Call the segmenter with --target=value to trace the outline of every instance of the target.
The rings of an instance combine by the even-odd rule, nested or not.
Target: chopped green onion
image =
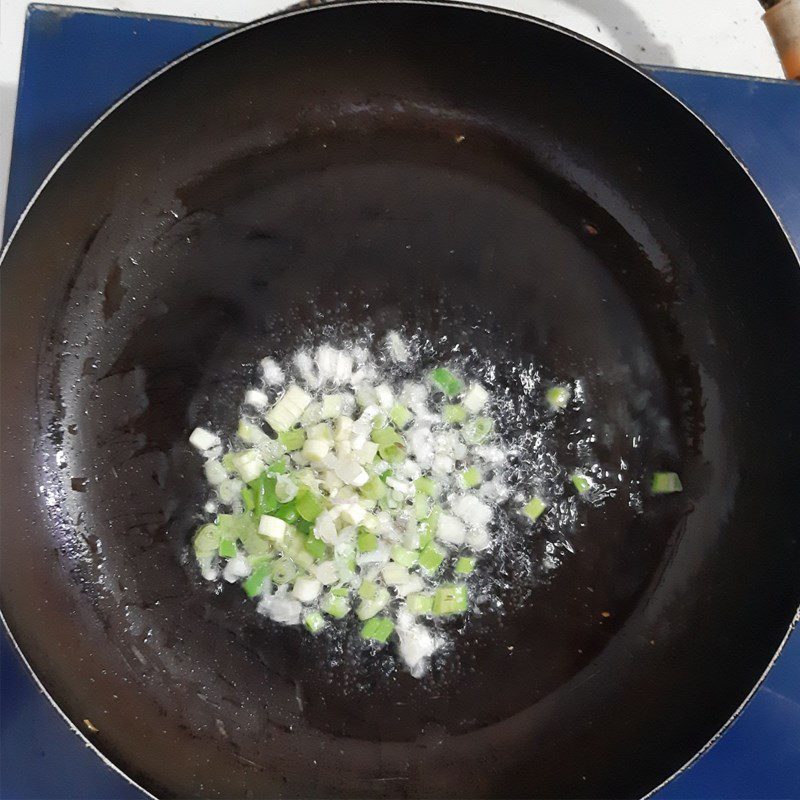
[[[278,508],[278,501],[275,491],[276,481],[275,477],[268,475],[265,471],[259,476],[248,484],[253,491],[255,500],[255,512],[258,516],[269,514]]]
[[[571,392],[569,388],[565,386],[553,386],[547,390],[545,397],[548,404],[554,411],[563,410],[567,406],[571,398]]]
[[[257,557],[263,557],[270,553],[271,548],[269,540],[257,533],[257,528],[253,529],[242,534],[239,537],[248,556]]]
[[[464,406],[460,404],[446,404],[443,409],[442,416],[445,422],[452,425],[461,424],[465,422],[467,417],[467,412]]]
[[[356,610],[356,614],[362,621],[373,617],[386,607],[391,599],[388,590],[381,586],[376,588],[374,597],[367,599],[363,599]]]
[[[303,621],[304,625],[311,633],[315,634],[321,631],[325,626],[325,621],[321,614],[317,611],[310,611],[304,616]]]
[[[479,485],[483,479],[480,471],[477,467],[473,466],[462,473],[461,480],[465,488],[470,489]]]
[[[244,485],[241,490],[241,495],[245,509],[249,512],[251,512],[255,509],[256,503],[254,490]]]
[[[467,587],[462,584],[441,585],[434,594],[432,612],[436,616],[462,613],[466,611],[468,603],[468,596]]]
[[[437,488],[435,482],[430,478],[425,476],[421,476],[414,481],[415,487],[418,493],[432,497],[436,496],[436,490]]]
[[[285,474],[287,471],[287,465],[285,460],[279,459],[274,462],[267,467],[267,472],[271,474]]]
[[[371,440],[380,446],[386,446],[401,442],[402,442],[402,438],[396,430],[390,427],[374,427],[370,436]]]
[[[272,568],[272,579],[278,585],[287,583],[293,579],[297,573],[296,565],[290,560],[286,558],[282,558],[274,561]]]
[[[279,518],[290,524],[294,524],[297,520],[297,513],[294,502],[280,505],[277,509],[272,512],[272,516]]]
[[[433,370],[430,375],[431,380],[449,397],[455,397],[462,393],[463,389],[463,385],[459,379],[448,369],[441,367]]]
[[[379,454],[381,458],[393,464],[398,463],[404,460],[406,456],[405,446],[399,443],[395,443],[395,444],[383,446],[379,446]]]
[[[359,597],[366,600],[371,600],[377,597],[380,586],[374,581],[364,579],[359,587],[358,592]]]
[[[411,593],[406,598],[406,605],[409,611],[415,615],[426,615],[432,613],[433,603],[433,595],[424,593]]]
[[[539,497],[534,495],[523,508],[523,513],[533,521],[537,520],[546,509],[548,505]]]
[[[291,385],[273,407],[265,416],[266,420],[275,431],[279,433],[287,431],[297,423],[305,410],[311,402],[311,397],[303,390],[299,386]]]
[[[386,487],[377,475],[371,475],[363,486],[359,490],[360,494],[364,497],[371,500],[380,500],[386,493]]]
[[[255,568],[248,578],[242,584],[244,590],[248,597],[252,598],[261,593],[262,588],[265,580],[268,576],[270,571],[270,567],[269,563],[264,563]]]
[[[422,568],[430,572],[434,572],[439,568],[445,557],[445,553],[433,543],[429,543],[419,554],[419,563]]]
[[[673,472],[655,472],[652,477],[651,490],[654,494],[661,494],[681,492],[683,488],[681,480],[677,473]]]
[[[207,524],[198,529],[194,537],[193,544],[194,551],[198,558],[211,556],[217,553],[222,535],[222,530],[218,527],[212,524]]]
[[[477,559],[474,557],[469,557],[463,556],[458,558],[454,569],[457,574],[469,574],[474,571]]]
[[[592,485],[591,479],[584,475],[579,473],[573,473],[570,477],[573,485],[580,495],[584,495],[591,489]]]
[[[240,538],[247,533],[257,531],[257,526],[256,521],[248,514],[230,515],[232,514],[219,514],[217,517],[216,525],[222,533],[228,538],[233,539]]]
[[[301,428],[294,428],[278,434],[278,441],[290,452],[300,450],[304,445],[306,438],[305,431]]]
[[[322,560],[326,554],[326,544],[315,536],[311,535],[305,538],[304,546],[306,550],[315,560]]]
[[[422,520],[427,519],[431,510],[431,502],[430,498],[421,494],[419,494],[414,497],[413,506],[416,520]]]
[[[295,500],[295,507],[298,515],[304,520],[308,522],[314,522],[319,515],[324,510],[319,498],[314,495],[310,490],[300,490]]]
[[[393,561],[407,568],[411,567],[417,563],[419,555],[417,551],[405,548],[399,545],[396,545],[391,548],[390,554]]]
[[[335,618],[340,619],[346,616],[350,610],[350,605],[345,597],[336,595],[332,592],[322,601],[321,608],[323,612]]]
[[[486,440],[493,430],[494,426],[494,419],[486,417],[479,417],[470,421],[464,426],[462,434],[465,442],[469,444],[479,444]]]
[[[330,590],[331,594],[338,597],[343,597],[345,598],[349,597],[350,591],[349,587],[345,586],[337,586]]]
[[[360,634],[363,639],[372,640],[385,643],[394,630],[394,623],[387,617],[374,617],[367,620],[362,627]]]
[[[412,418],[411,412],[404,406],[400,404],[394,404],[389,413],[389,417],[393,423],[398,428],[404,428]]]
[[[251,424],[244,419],[240,419],[236,435],[247,444],[256,444],[268,438],[267,434],[257,426]]]
[[[294,525],[300,533],[307,535],[312,534],[314,526],[312,522],[308,521],[298,517],[294,523]]]
[[[228,539],[220,539],[219,548],[219,556],[226,558],[232,558],[236,556],[237,552],[237,548],[235,542]]]
[[[359,528],[356,544],[358,552],[365,553],[375,551],[378,545],[378,542],[376,534],[363,528]]]

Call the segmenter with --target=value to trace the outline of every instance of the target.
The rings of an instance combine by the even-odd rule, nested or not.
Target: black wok
[[[153,794],[184,797],[363,796],[623,797],[646,794],[700,750],[748,697],[788,631],[800,600],[800,516],[796,478],[800,471],[800,277],[797,259],[775,215],[739,164],[701,122],[635,67],[571,34],[508,13],[434,4],[364,3],[296,13],[247,27],[182,60],[139,89],[94,127],[43,186],[13,236],[2,261],[2,612],[23,654],[58,706],[112,762]],[[202,473],[185,440],[196,423],[232,424],[239,389],[253,379],[256,358],[313,338],[322,321],[382,331],[405,323],[498,356],[529,359],[546,375],[585,379],[588,415],[601,422],[600,455],[609,465],[628,458],[633,470],[678,469],[686,491],[670,498],[646,498],[640,515],[619,498],[588,512],[572,554],[513,611],[468,620],[455,653],[422,682],[393,667],[389,655],[367,664],[332,663],[322,642],[264,620],[236,590],[213,594],[184,556],[202,494]]]

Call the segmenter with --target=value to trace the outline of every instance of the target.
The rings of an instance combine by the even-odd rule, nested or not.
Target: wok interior
[[[757,254],[787,264],[773,221],[754,199],[750,210],[773,235],[757,242],[728,219],[708,187],[703,201],[677,194],[698,160],[711,158],[732,182],[744,180],[705,138],[683,165],[667,164],[654,153],[659,125],[624,115],[623,86],[600,111],[581,75],[658,94],[618,64],[549,30],[485,14],[456,9],[397,7],[339,9],[318,26],[309,15],[239,35],[235,60],[228,42],[196,56],[132,98],[82,146],[54,180],[18,235],[3,275],[48,248],[33,232],[88,161],[100,175],[65,221],[79,247],[69,266],[54,240],[47,336],[38,367],[42,428],[36,440],[47,468],[36,508],[56,497],[57,521],[49,520],[68,588],[108,648],[100,692],[55,696],[78,718],[102,714],[111,688],[123,680],[142,702],[142,719],[159,718],[186,767],[154,769],[155,745],[133,730],[126,742],[109,732],[107,746],[147,784],[174,794],[255,794],[616,795],[646,791],[699,747],[739,703],[776,645],[796,594],[786,570],[797,558],[786,499],[767,475],[775,434],[755,431],[742,413],[756,394],[781,386],[780,367],[797,362],[796,352],[766,360],[771,336],[755,330],[745,299],[754,286],[737,266]],[[209,422],[233,431],[241,391],[255,380],[257,359],[319,340],[321,330],[383,333],[395,327],[422,331],[446,353],[453,342],[469,345],[503,363],[512,357],[541,365],[544,376],[587,381],[587,415],[596,420],[600,463],[629,462],[632,476],[665,467],[678,470],[688,490],[681,497],[649,499],[638,516],[621,496],[587,512],[570,557],[533,587],[528,601],[500,618],[489,613],[452,628],[457,647],[421,682],[396,669],[390,652],[365,662],[351,645],[331,653],[327,641],[265,621],[235,586],[216,593],[199,578],[185,551],[205,496],[200,461],[185,444],[192,426]],[[772,334],[796,332],[797,279],[787,269],[775,273],[786,290],[773,306]],[[681,116],[671,135],[691,139],[695,129]],[[324,74],[303,68],[301,52],[325,63]],[[553,446],[569,465],[568,431]],[[788,409],[770,408],[768,425],[787,419]],[[388,54],[376,61],[375,38],[387,41]],[[181,109],[202,114],[191,125]],[[796,388],[783,394],[797,408]]]

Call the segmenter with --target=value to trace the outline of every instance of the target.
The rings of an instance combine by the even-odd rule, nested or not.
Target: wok
[[[626,797],[647,794],[705,746],[745,701],[787,635],[800,599],[797,476],[800,472],[800,270],[781,224],[739,163],[696,117],[634,66],[571,33],[514,14],[456,5],[368,2],[289,13],[234,32],[184,58],[132,93],[86,135],[40,189],[3,254],[2,281],[2,612],[21,652],[58,707],[114,765],[154,795],[179,797],[378,796]],[[558,568],[507,614],[474,617],[458,632],[456,652],[421,682],[394,668],[389,654],[367,663],[331,659],[323,642],[260,618],[238,591],[213,592],[184,554],[203,494],[202,468],[185,443],[196,423],[233,424],[237,399],[264,353],[287,353],[332,322],[352,330],[418,326],[434,341],[465,342],[500,360],[513,356],[540,365],[542,374],[585,380],[588,413],[603,425],[598,447],[605,463],[629,459],[633,470],[676,468],[685,483],[682,495],[646,499],[640,515],[619,498],[592,509]]]

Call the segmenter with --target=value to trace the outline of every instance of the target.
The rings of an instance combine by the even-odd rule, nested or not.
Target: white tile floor
[[[780,78],[780,66],[760,17],[761,9],[755,0],[568,0],[495,0],[486,4],[513,9],[552,21],[590,37],[638,62]],[[28,0],[0,0],[0,225],[2,220],[24,20]],[[287,0],[60,0],[61,5],[84,6],[129,11],[245,21],[269,14],[288,5]]]

